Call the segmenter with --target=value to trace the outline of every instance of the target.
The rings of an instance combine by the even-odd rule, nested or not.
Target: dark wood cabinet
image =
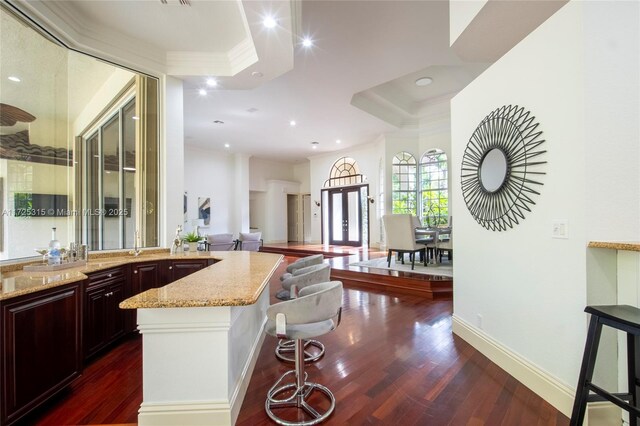
[[[162,277],[162,262],[158,261],[159,262],[150,262],[131,265],[131,281],[132,293],[137,294],[144,291],[164,285]]]
[[[185,259],[183,260],[172,260],[166,261],[167,267],[167,272],[165,275],[165,280],[167,284],[187,276],[195,272],[205,268],[210,264],[208,259]]]
[[[82,283],[79,282],[10,299],[0,303],[2,336],[0,353],[2,358],[0,373],[2,386],[0,405],[0,424],[12,425],[29,412],[61,390],[81,374],[82,370],[81,316],[82,310]]]
[[[119,267],[90,275],[85,288],[84,325],[84,359],[89,358],[124,335],[126,331],[131,331],[131,312],[119,309],[119,303],[130,295],[127,276],[126,267]]]

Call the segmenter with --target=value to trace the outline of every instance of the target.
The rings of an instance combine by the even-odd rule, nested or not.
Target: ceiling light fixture
[[[204,89],[199,89],[198,94],[201,96],[205,96],[207,95],[207,91]]]
[[[264,74],[263,73],[258,71],[255,71],[251,73],[251,76],[256,78],[260,78],[263,77]]]
[[[291,127],[297,126],[295,125],[297,124],[295,120],[291,120],[289,123]]]
[[[319,144],[319,142],[315,141],[313,141],[312,143],[311,141],[312,149],[317,149],[317,148]]]
[[[10,76],[7,78],[11,81],[16,82],[21,82],[21,79],[18,77],[14,76]]]
[[[420,77],[415,81],[415,85],[421,87],[426,86],[432,83],[433,81],[433,79],[429,77]]]
[[[263,24],[266,28],[270,29],[275,27],[277,25],[277,21],[271,16],[268,16],[263,19]]]
[[[340,138],[339,140],[338,138],[336,141],[337,144],[340,144],[341,142]]]
[[[211,87],[215,87],[219,84],[218,83],[214,78],[208,78],[206,81],[207,86]]]
[[[305,37],[302,42],[302,45],[307,48],[313,46],[313,42],[309,37]]]
[[[218,120],[213,121],[214,124],[224,124],[224,121]]]
[[[229,148],[230,146],[230,144],[229,143],[225,143],[224,146],[225,148]]]

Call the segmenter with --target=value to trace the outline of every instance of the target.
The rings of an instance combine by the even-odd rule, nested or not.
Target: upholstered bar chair
[[[283,289],[276,294],[277,299],[288,300],[297,298],[300,291],[308,286],[323,282],[328,282],[330,279],[331,269],[330,265],[322,263],[295,270],[291,276],[282,282]],[[320,359],[325,353],[325,347],[319,340],[306,340],[303,345],[304,349],[304,362],[314,362]],[[287,362],[295,362],[295,341],[280,339],[275,350],[275,355],[279,360]]]
[[[233,238],[233,234],[226,233],[224,234],[215,234],[207,236],[207,249],[211,251],[226,251],[235,250],[236,246],[236,242]]]
[[[426,249],[425,245],[417,243],[415,237],[415,223],[412,215],[408,214],[392,214],[383,216],[383,221],[385,229],[385,233],[387,240],[387,247],[388,251],[387,258],[388,265],[390,268],[392,253],[395,252],[400,255],[404,264],[404,254],[409,252],[411,263],[411,269],[413,270],[415,266],[415,254],[420,253],[423,260],[424,266],[427,266]]]
[[[247,233],[242,233],[242,231],[239,235],[237,250],[252,251],[258,251],[262,245],[261,232]]]
[[[265,329],[268,334],[283,339],[293,339],[295,343],[295,369],[287,372],[269,389],[265,405],[266,414],[275,422],[282,425],[315,425],[327,419],[335,409],[335,398],[331,391],[323,385],[307,381],[308,376],[305,371],[304,354],[304,340],[320,336],[334,330],[340,322],[343,291],[342,282],[333,281],[311,285],[301,290],[298,298],[271,305],[266,312],[268,320]],[[310,402],[317,392],[329,401],[329,408],[325,410],[310,406]],[[278,416],[274,411],[284,414],[291,408],[297,408],[298,413],[289,420]]]
[[[280,278],[281,281],[283,281],[291,276],[296,270],[315,265],[323,263],[324,259],[324,254],[317,254],[298,259],[294,262],[288,265],[284,274]]]

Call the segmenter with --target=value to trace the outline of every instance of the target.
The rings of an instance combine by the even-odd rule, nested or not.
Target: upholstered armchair
[[[383,216],[383,220],[387,242],[388,253],[387,258],[388,266],[390,267],[392,252],[398,253],[401,257],[402,263],[404,263],[404,254],[409,252],[411,263],[411,268],[413,271],[415,264],[415,253],[420,253],[422,257],[425,266],[427,265],[426,252],[426,246],[416,243],[415,230],[415,225],[414,216],[409,214],[393,214]]]
[[[233,234],[226,233],[224,234],[216,234],[207,236],[207,242],[206,240],[207,249],[211,251],[226,251],[235,250],[237,242],[233,238]]]
[[[240,232],[239,236],[237,249],[247,251],[258,251],[262,245],[261,232],[248,233],[244,233]]]

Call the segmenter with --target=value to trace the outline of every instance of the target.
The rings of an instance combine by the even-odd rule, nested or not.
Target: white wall
[[[369,186],[369,194],[377,199],[379,168],[380,160],[384,155],[383,139],[378,141],[333,153],[315,156],[310,158],[310,187],[312,215],[311,222],[311,243],[321,243],[321,213],[320,208],[316,207],[314,201],[321,201],[321,190],[325,181],[329,178],[330,170],[337,159],[346,156],[355,159],[359,167],[360,173],[367,177],[367,182]],[[372,224],[379,222],[378,211],[375,204],[370,206],[370,240],[372,246],[380,243],[380,229]]]
[[[294,181],[300,182],[300,192],[304,194],[310,192],[310,161],[306,161],[303,163],[294,165],[293,168]]]
[[[267,191],[267,180],[274,180],[295,181],[294,166],[289,163],[279,162],[251,157],[249,161],[250,174],[249,183],[249,187],[251,191]]]
[[[561,9],[486,71],[453,99],[451,114],[452,129],[453,205],[456,212],[456,256],[454,296],[454,319],[462,320],[547,373],[570,389],[575,387],[584,344],[586,319],[583,309],[587,301],[586,274],[586,245],[595,224],[600,234],[623,236],[615,229],[620,228],[630,232],[625,239],[638,240],[637,223],[639,206],[637,168],[638,114],[624,122],[620,119],[614,120],[616,138],[605,137],[609,130],[608,118],[620,112],[620,106],[637,106],[639,92],[624,91],[625,87],[638,87],[637,36],[634,50],[625,50],[633,32],[619,29],[628,25],[638,31],[637,5],[613,2],[591,3],[572,2]],[[461,195],[459,171],[465,145],[478,123],[495,108],[515,103],[531,111],[540,125],[547,150],[545,183],[533,209],[520,224],[504,232],[490,232],[478,225],[468,212]],[[594,202],[608,204],[610,190],[621,197],[613,206],[629,206],[636,211],[634,219],[620,213],[620,221],[611,221],[609,208],[593,207]],[[591,157],[609,149],[632,152],[633,158],[616,158],[616,164],[603,165]],[[551,223],[558,218],[569,222],[569,239],[551,239]],[[630,66],[635,72],[620,71],[611,76],[601,73],[613,59]],[[596,81],[590,81],[592,73],[601,87],[593,91]],[[604,180],[595,185],[596,193],[589,184],[598,179]],[[593,44],[606,33],[606,41]],[[623,24],[611,16],[622,18],[628,15]],[[622,11],[618,7],[635,9],[635,15],[628,10]],[[616,45],[622,48],[615,53],[610,50]],[[625,171],[616,170],[621,161]],[[598,110],[600,120],[592,115]]]
[[[184,176],[184,150],[183,97],[183,84],[181,80],[171,77],[166,77],[161,80],[161,101],[163,130],[161,134],[160,181],[162,195],[160,199],[162,207],[162,213],[160,217],[160,246],[169,247],[178,225],[184,225],[183,214]]]
[[[233,232],[231,216],[233,212],[231,201],[233,197],[232,191],[233,185],[232,177],[233,165],[232,157],[227,153],[186,145],[185,149],[184,170],[184,178],[185,190],[188,194],[188,204],[187,209],[188,221],[185,225],[185,230],[194,230],[191,221],[198,218],[198,198],[210,198],[210,225],[200,229],[200,234],[213,234]]]
[[[262,230],[264,242],[275,243],[282,243],[288,241],[287,223],[287,194],[298,194],[300,191],[300,186],[297,182],[277,180],[267,180],[267,189],[265,199],[265,222]]]

